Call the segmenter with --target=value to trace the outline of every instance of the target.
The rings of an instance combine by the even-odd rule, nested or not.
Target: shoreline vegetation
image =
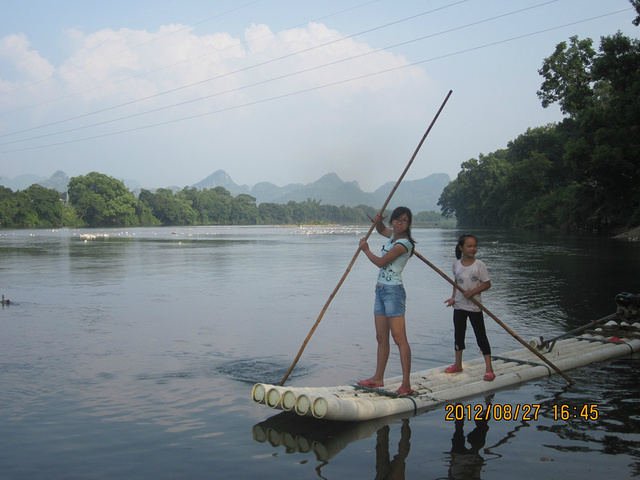
[[[627,241],[634,242],[640,242],[640,226],[624,231],[612,237],[614,239]]]
[[[92,172],[84,176],[70,178],[67,192],[63,193],[35,184],[24,190],[15,192],[8,188],[0,186],[0,228],[48,228],[67,227],[76,228],[157,226],[260,225],[294,225],[368,224],[377,211],[374,207],[363,205],[352,207],[323,204],[322,200],[308,199],[303,202],[290,201],[286,204],[266,203],[257,204],[255,198],[247,194],[233,195],[223,187],[199,190],[193,187],[185,187],[181,190],[159,189],[154,192],[142,189],[137,196],[125,187],[122,181],[97,172]],[[438,211],[424,211],[414,214],[415,222],[422,226],[436,226],[455,227],[455,219],[443,217]]]
[[[543,80],[537,95],[544,109],[556,103],[566,117],[560,122],[528,129],[502,149],[462,163],[460,173],[444,190],[438,203],[444,215],[455,215],[459,223],[467,228],[515,228],[590,234],[594,232],[610,236],[621,234],[620,239],[633,240],[638,238],[636,228],[640,223],[640,156],[638,148],[640,139],[640,40],[617,33],[601,37],[598,51],[592,39],[580,39],[576,36],[558,44],[554,52],[542,62],[542,67],[538,72]],[[632,23],[640,26],[640,1],[632,0],[638,16]]]
[[[286,204],[264,203],[257,205],[254,197],[244,194],[233,196],[223,187],[199,190],[189,186],[177,192],[169,189],[159,189],[154,192],[143,189],[137,197],[125,187],[123,181],[93,171],[85,176],[75,177],[70,180],[68,192],[64,194],[35,184],[22,191],[13,192],[8,188],[0,186],[0,229],[14,228],[93,228],[171,226],[229,226],[233,225],[294,226],[370,225],[370,218],[378,212],[374,207],[363,205],[351,207],[323,204],[321,200],[309,199],[304,202],[291,201]],[[572,229],[552,228],[548,225],[538,229],[531,225],[470,225],[466,222],[459,222],[454,215],[432,211],[414,213],[414,222],[416,226],[431,228],[497,228],[566,232]],[[603,230],[576,229],[572,232],[583,235],[604,235],[618,240],[640,242],[640,226]]]

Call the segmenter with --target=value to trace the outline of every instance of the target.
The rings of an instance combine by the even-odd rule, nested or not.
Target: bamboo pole
[[[331,302],[344,282],[356,260],[361,250],[359,246],[352,259],[337,285],[332,292],[319,315],[315,323],[308,334],[292,364],[281,381],[279,386],[283,385],[293,370],[299,360],[311,337],[317,328]],[[403,179],[418,153],[421,147],[451,95],[452,91],[450,90],[419,143],[412,156],[398,180],[394,186],[380,210],[381,215],[388,205],[392,197]],[[376,225],[372,224],[365,237],[366,240],[371,234],[375,226]]]
[[[480,302],[471,296],[470,300],[492,318],[513,337],[537,356],[553,369],[572,385],[576,383],[544,356],[533,347],[523,340],[512,330],[490,311]],[[425,263],[457,289],[464,293],[464,289],[450,278],[422,255],[414,250],[414,255]]]

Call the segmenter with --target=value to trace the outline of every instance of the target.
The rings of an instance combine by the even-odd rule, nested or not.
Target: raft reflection
[[[283,412],[255,425],[252,430],[254,440],[263,443],[268,443],[276,448],[284,447],[287,453],[312,453],[321,464],[317,467],[318,471],[351,443],[371,437],[376,433],[376,480],[390,479],[404,480],[405,476],[406,460],[410,451],[411,430],[409,416],[394,416],[360,422],[345,422],[323,421],[308,417],[303,417],[291,412]],[[466,436],[464,430],[465,420],[457,420],[451,442],[451,450],[443,453],[449,455],[448,479],[480,479],[482,470],[486,463],[480,451],[489,453],[489,449],[484,448],[489,427],[488,420],[475,420],[475,428]],[[391,458],[390,441],[390,425],[401,423],[397,454]],[[484,397],[487,407],[491,404],[494,394]],[[500,445],[502,441],[494,446]]]
[[[359,422],[320,421],[309,417],[303,417],[291,412],[283,412],[255,425],[252,430],[254,440],[263,443],[267,442],[274,447],[284,447],[287,453],[313,453],[318,461],[325,462],[334,457],[351,443],[370,437],[382,428],[398,421],[401,417],[387,417]],[[408,428],[408,422],[405,415],[405,421]]]
[[[254,440],[263,443],[267,442],[275,447],[284,447],[287,453],[313,453],[321,464],[316,469],[320,474],[320,469],[352,442],[371,437],[375,433],[377,434],[376,449],[376,480],[389,479],[404,480],[405,461],[409,453],[411,433],[407,416],[393,416],[360,422],[343,422],[321,421],[308,417],[302,417],[290,412],[283,412],[255,425],[252,430]],[[401,437],[398,444],[398,453],[391,459],[389,444],[390,424],[397,423],[401,421]]]

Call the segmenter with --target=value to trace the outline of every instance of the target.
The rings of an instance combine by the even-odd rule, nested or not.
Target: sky
[[[47,177],[60,169],[72,177],[95,171],[120,179],[137,180],[145,188],[193,185],[218,170],[225,170],[236,184],[251,186],[261,181],[282,185],[313,182],[328,173],[336,173],[343,181],[357,181],[364,191],[373,191],[386,182],[398,180],[450,90],[450,97],[404,178],[411,181],[442,172],[455,179],[463,162],[499,150],[530,128],[563,120],[557,105],[543,109],[536,94],[543,80],[538,71],[557,45],[573,36],[593,39],[597,50],[600,38],[620,32],[637,39],[639,29],[631,24],[636,15],[628,0],[412,0],[58,0],[3,0],[0,13],[0,176],[11,178],[27,173]]]

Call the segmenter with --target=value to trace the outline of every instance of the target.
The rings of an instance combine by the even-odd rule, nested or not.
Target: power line
[[[155,73],[187,63],[195,61],[214,54],[219,54],[231,49],[252,44],[253,43],[275,35],[274,32],[254,39],[250,41],[245,40],[235,45],[205,53],[185,60],[151,70],[135,75],[78,92],[35,104],[30,105],[9,111],[2,112],[2,114],[10,114],[54,102],[70,98],[86,93],[102,89],[114,85]],[[109,58],[130,51],[141,46],[180,32],[207,21],[208,20],[204,20],[153,39],[120,52],[109,57],[103,57],[100,59]],[[370,1],[323,16],[309,22],[317,22],[329,18],[366,6],[380,0],[370,0]],[[21,90],[51,79],[56,78],[62,75],[62,74],[13,90],[16,91]],[[289,27],[287,29],[297,28],[306,25],[309,21]],[[224,13],[210,18],[216,18],[225,14],[240,9],[237,8]],[[94,62],[69,71],[75,71],[95,63]],[[17,133],[21,133],[32,129],[27,129],[22,131],[11,133],[5,135],[11,135]],[[37,127],[33,129],[41,128],[52,125],[52,123]],[[59,121],[62,122],[72,120],[79,117],[75,117],[70,119]],[[92,112],[85,115],[89,115],[100,112]],[[140,99],[136,101],[141,101],[145,99]]]
[[[217,110],[199,114],[132,128],[88,137],[50,144],[0,152],[1,153],[13,153],[75,143],[128,133],[167,125],[247,107],[269,102],[293,96],[339,85],[383,74],[462,54],[510,42],[560,29],[628,11],[630,9],[625,9],[549,28],[548,28],[477,46],[400,66],[342,80],[279,95]]]
[[[173,31],[126,49],[101,58],[83,65],[74,67],[51,76],[0,94],[0,97],[14,93],[31,87],[60,77],[65,74],[81,70],[105,58],[110,58],[121,55],[130,51],[148,44],[178,33],[182,31],[223,16],[253,4],[262,1],[260,0],[254,0],[246,4],[236,7],[224,12],[192,24]]]
[[[242,68],[237,70],[172,89],[142,98],[123,103],[77,116],[43,125],[1,135],[1,138],[31,131],[71,121],[120,108],[180,91],[199,85],[247,71],[270,64],[324,47],[350,39],[358,36],[412,20],[419,17],[466,2],[468,0],[461,0],[457,2],[395,21],[391,22],[344,37],[311,47],[307,48],[265,61]]]
[[[391,22],[344,37],[294,52],[240,69],[169,90],[145,97],[73,117],[30,128],[4,134],[0,136],[2,138],[32,131],[52,126],[120,108],[193,87],[199,85],[247,71],[314,50],[324,47],[375,31],[412,20],[431,13],[458,5],[468,0],[462,0],[445,6],[423,12]],[[552,0],[547,2],[498,16],[483,21],[475,22],[456,29],[466,28],[481,23],[553,3],[558,0]],[[58,133],[64,133],[107,123],[112,123],[112,121],[106,121],[95,124],[64,131]],[[169,108],[170,106],[150,111],[123,117],[124,119],[142,115]],[[406,44],[425,39],[435,35],[431,35],[403,43]],[[30,139],[1,143],[0,145],[25,142]],[[57,134],[55,133],[33,138],[41,138]],[[178,106],[193,102],[183,102],[175,105]],[[212,96],[208,96],[193,100],[198,101]],[[404,44],[399,44],[388,48],[393,48]]]
[[[553,3],[557,0],[544,3],[488,18],[450,29],[392,45],[343,59],[265,80],[233,89],[162,107],[126,116],[69,129],[20,140],[0,143],[1,146],[24,142],[72,132],[125,120],[176,107],[198,102],[215,97],[249,88],[298,75],[359,58],[431,38],[492,21]],[[0,135],[0,138],[62,123],[120,107],[121,105],[86,114],[69,119],[51,123],[46,125],[4,135]],[[341,41],[340,39],[274,59],[214,78],[215,79],[240,72],[250,68],[291,56]],[[408,19],[392,22],[392,24],[400,23]],[[123,105],[128,105],[137,102],[133,101]],[[407,19],[417,18],[415,15]],[[417,16],[425,15],[422,13]],[[353,34],[356,36],[361,34]]]

